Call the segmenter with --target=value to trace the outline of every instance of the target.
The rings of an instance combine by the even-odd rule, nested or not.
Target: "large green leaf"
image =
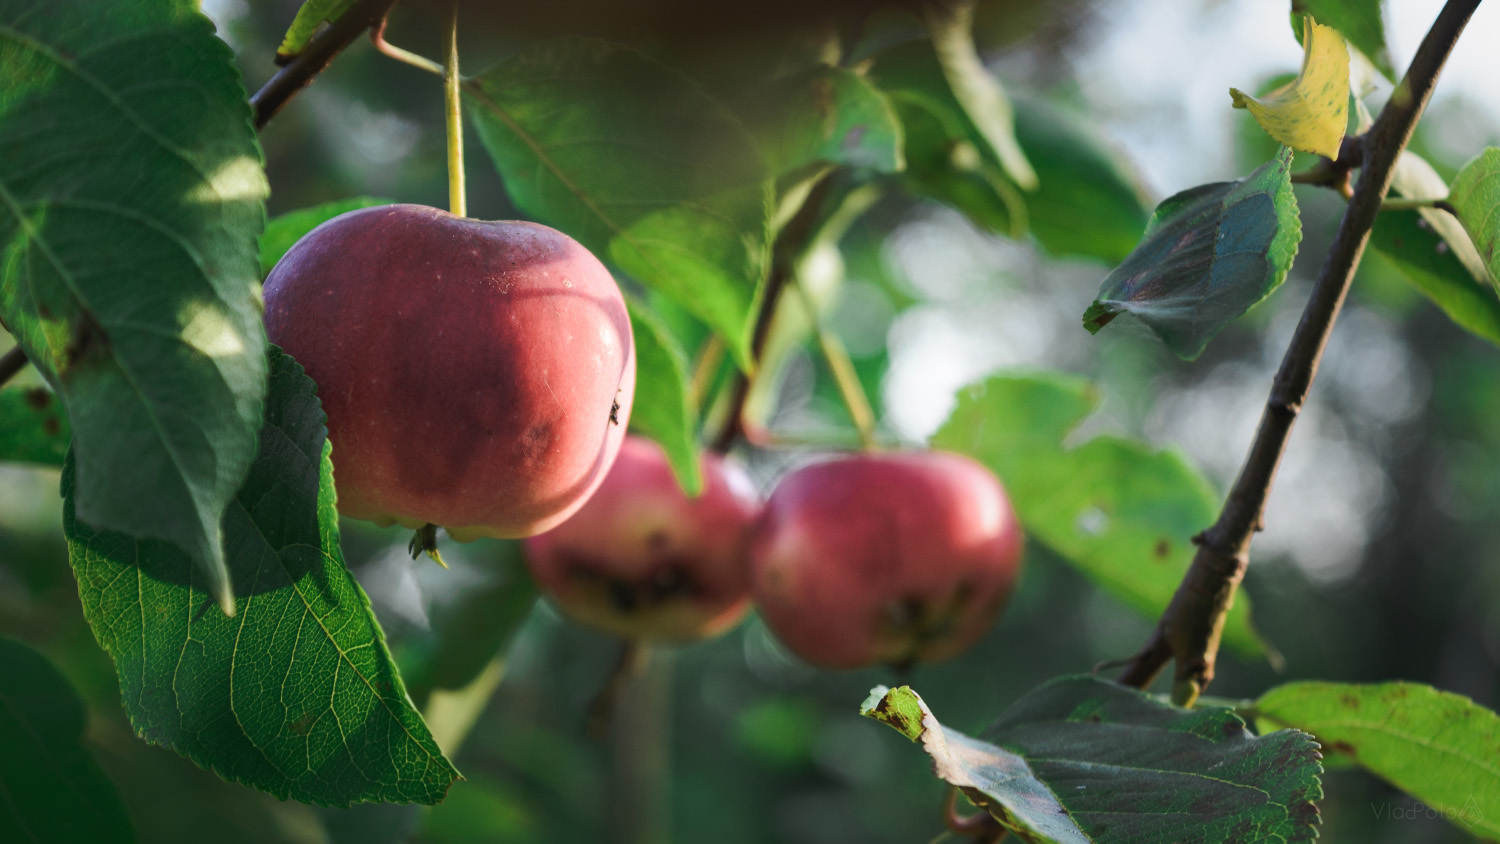
[[[1300,39],[1302,31],[1301,15],[1310,14],[1315,20],[1335,28],[1391,82],[1398,80],[1387,47],[1382,10],[1383,0],[1292,0],[1293,27]]]
[[[1317,838],[1318,811],[1314,802],[1322,796],[1318,747],[1306,733],[1288,729],[1257,738],[1230,708],[1178,709],[1140,692],[1089,676],[1051,680],[1017,701],[978,740],[942,725],[913,690],[877,688],[863,706],[861,713],[889,724],[923,747],[933,761],[935,775],[958,788],[1025,841],[1070,844],[1112,844],[1116,842],[1308,842]]]
[[[1449,201],[1479,252],[1485,266],[1493,280],[1500,284],[1500,148],[1489,147],[1465,165],[1455,177],[1451,187]]]
[[[219,525],[253,458],[266,387],[265,342],[258,304],[257,237],[263,226],[267,185],[243,87],[232,54],[194,4],[161,0],[121,3],[104,0],[59,0],[40,7],[31,0],[0,0],[0,257],[0,317],[63,401],[72,424],[77,518],[98,528],[169,540],[202,565],[219,604],[232,612]]]
[[[713,327],[743,366],[749,366],[749,327],[769,260],[771,184],[767,168],[751,137],[732,114],[679,73],[631,49],[582,39],[567,39],[539,45],[487,71],[466,86],[469,113],[517,208],[564,231],[645,284],[657,287]]]
[[[1440,812],[1462,828],[1488,839],[1500,839],[1500,716],[1461,696],[1413,683],[1345,684],[1322,682],[1298,682],[1281,685],[1263,694],[1254,706],[1258,714],[1281,724],[1312,732],[1327,750],[1344,755]]]
[[[1500,303],[1482,259],[1462,224],[1451,214],[1433,207],[1415,211],[1382,212],[1375,221],[1370,242],[1372,247],[1398,270],[1399,274],[1442,309],[1458,326],[1500,345]],[[1442,199],[1448,195],[1447,183],[1423,158],[1405,151],[1397,162],[1391,190],[1393,195],[1413,199]]]
[[[655,314],[636,297],[626,297],[637,357],[637,377],[629,424],[631,428],[661,445],[680,484],[691,497],[701,492],[702,480],[697,434],[698,409],[691,398],[685,356],[672,334]]]
[[[1001,478],[1026,531],[1128,605],[1154,620],[1166,608],[1195,552],[1190,538],[1209,526],[1217,515],[1217,498],[1208,482],[1177,451],[1153,451],[1139,443],[1104,435],[1071,449],[1063,445],[1065,438],[1098,404],[1092,385],[1076,377],[1053,374],[1029,376],[995,376],[961,391],[956,408],[932,439],[932,446],[967,454],[985,464]],[[1223,634],[1224,644],[1243,654],[1258,654],[1265,648],[1250,625],[1247,597],[1241,592],[1230,611]]]
[[[259,257],[262,276],[268,275],[284,254],[300,239],[323,222],[353,210],[392,203],[392,200],[372,197],[354,197],[329,202],[279,215],[270,220],[259,240]]]
[[[0,841],[33,844],[124,844],[136,840],[116,789],[81,743],[86,725],[86,712],[82,701],[63,675],[45,657],[14,639],[0,636],[0,765]]]
[[[0,461],[24,462],[61,467],[71,439],[71,429],[55,395],[43,388],[9,388],[0,391]]]
[[[1285,279],[1301,239],[1301,225],[1289,178],[1292,150],[1284,146],[1275,158],[1242,181],[1202,185],[1172,196],[1156,207],[1140,244],[1102,283],[1099,295],[1083,316],[1085,327],[1095,333],[1120,313],[1131,313],[1151,328],[1174,355],[1193,360],[1222,328],[1268,295]]]
[[[871,169],[880,172],[897,172],[904,167],[901,126],[888,98],[863,77],[842,67],[820,66],[773,83],[742,109],[778,177],[817,162]]]
[[[1113,265],[1124,259],[1136,245],[1151,213],[1134,173],[1090,121],[1041,97],[1018,94],[1014,96],[1016,136],[1039,177],[1039,188],[1025,196],[1031,232],[1050,254],[1094,257]]]
[[[84,613],[101,645],[115,660],[125,709],[137,731],[147,740],[171,748],[224,777],[285,798],[338,807],[364,801],[435,803],[457,776],[412,705],[366,597],[342,563],[324,415],[312,384],[292,358],[271,348],[271,392],[258,455],[242,489],[224,517],[224,531],[241,612],[233,619],[206,609],[203,580],[180,551],[167,543],[91,529],[75,517],[72,467],[64,468],[64,525]]]

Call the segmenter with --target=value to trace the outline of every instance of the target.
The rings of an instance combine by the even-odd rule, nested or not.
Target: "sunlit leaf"
[[[1488,147],[1463,167],[1454,179],[1450,190],[1449,202],[1476,246],[1485,266],[1493,280],[1500,281],[1500,148]]]
[[[1351,45],[1365,55],[1374,67],[1392,83],[1397,80],[1387,45],[1382,8],[1384,0],[1292,0],[1293,23],[1298,32],[1305,32],[1301,19],[1308,15],[1339,31]]]
[[[1254,706],[1259,715],[1315,734],[1326,752],[1341,753],[1441,813],[1462,829],[1487,839],[1500,839],[1500,716],[1462,696],[1413,683],[1355,684],[1300,682],[1281,685],[1263,694]]]
[[[334,201],[282,214],[270,220],[259,240],[259,252],[262,275],[267,275],[284,254],[302,237],[322,223],[344,213],[362,208],[390,204],[392,200],[370,197],[354,197]]]
[[[234,611],[219,525],[254,456],[266,387],[265,336],[258,305],[257,237],[263,228],[267,184],[244,90],[232,53],[194,3],[171,1],[56,0],[41,7],[31,0],[0,0],[0,315],[32,363],[60,397],[73,427],[76,516],[93,527],[174,542],[202,567],[222,608]]]
[[[1434,208],[1423,208],[1416,211],[1382,212],[1376,219],[1370,239],[1371,247],[1396,268],[1397,272],[1443,310],[1456,323],[1474,334],[1500,345],[1500,299],[1491,283],[1483,260],[1463,226],[1452,213]],[[1448,184],[1422,157],[1404,151],[1394,170],[1391,192],[1396,197],[1415,199],[1444,199],[1448,194]]]
[[[749,331],[769,259],[771,184],[768,169],[750,135],[730,112],[681,74],[632,49],[582,39],[547,42],[511,58],[466,85],[468,110],[514,204],[527,214],[565,232],[643,283],[657,288],[714,328],[741,366],[749,367]]]
[[[1066,844],[1111,844],[1115,842],[1309,842],[1316,839],[1319,819],[1315,801],[1322,797],[1318,748],[1308,735],[1293,729],[1255,737],[1231,709],[1216,707],[1178,709],[1139,692],[1090,676],[1051,680],[1020,699],[977,739],[942,725],[914,690],[876,688],[860,710],[919,743],[932,760],[935,776],[957,787],[1024,841]]]
[[[1343,37],[1333,28],[1316,23],[1310,16],[1304,19],[1304,57],[1301,71],[1293,82],[1261,98],[1253,97],[1232,87],[1230,93],[1235,107],[1248,109],[1265,131],[1279,142],[1299,150],[1316,153],[1332,159],[1337,158],[1348,120],[1349,78],[1349,57]]]
[[[1191,537],[1211,525],[1217,515],[1218,499],[1208,481],[1177,451],[1154,451],[1141,444],[1113,436],[1100,436],[1074,448],[1064,447],[1065,438],[1097,407],[1098,397],[1090,383],[1070,375],[997,375],[962,390],[953,413],[932,439],[932,446],[967,454],[985,464],[1001,478],[1028,536],[1052,549],[1110,593],[1149,619],[1156,619],[1167,606],[1194,554]],[[1230,610],[1222,637],[1225,645],[1247,656],[1265,652],[1251,625],[1247,597],[1241,592]]]
[[[1147,325],[1176,356],[1194,360],[1217,333],[1281,284],[1292,263],[1302,234],[1297,205],[1288,177],[1292,151],[1284,146],[1278,156],[1241,181],[1203,185],[1170,197],[1157,206],[1139,245],[1103,282],[1097,299],[1083,315],[1085,328],[1094,333],[1121,313],[1131,313]]]
[[[946,0],[926,6],[932,49],[954,98],[997,158],[1006,176],[1023,189],[1030,190],[1037,186],[1037,176],[1015,136],[1013,110],[1004,89],[998,80],[983,64],[976,50],[973,29],[976,0]]]
[[[0,391],[0,461],[24,462],[61,467],[71,439],[71,429],[59,401],[48,389],[39,388],[8,388]]]
[[[271,392],[257,456],[247,480],[224,518],[224,533],[241,612],[233,619],[211,610],[203,578],[178,549],[166,543],[92,529],[74,517],[72,466],[63,470],[64,530],[85,616],[100,643],[115,661],[124,707],[140,736],[170,748],[226,778],[301,802],[343,806],[366,801],[435,803],[458,776],[412,705],[365,595],[346,569],[341,555],[325,414],[301,365],[272,347]]]
[[[83,745],[87,714],[82,700],[55,666],[41,654],[14,639],[0,636],[0,750],[0,841],[22,844],[128,844],[136,839],[116,789]]]
[[[696,496],[702,489],[702,480],[697,434],[698,409],[692,401],[685,356],[672,335],[655,315],[638,299],[629,296],[627,302],[637,353],[637,379],[629,422],[630,427],[661,445],[680,484],[689,495]]]
[[[277,63],[284,64],[304,51],[323,24],[338,20],[357,0],[305,0],[296,15],[276,53]]]

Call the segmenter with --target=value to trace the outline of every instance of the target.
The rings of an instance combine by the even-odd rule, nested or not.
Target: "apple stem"
[[[722,340],[716,335],[711,335],[702,345],[696,357],[690,382],[690,397],[694,407],[701,407],[722,361],[725,349]]]
[[[450,208],[453,214],[460,217],[467,217],[463,159],[463,147],[459,65],[457,39],[457,0],[453,0],[448,6],[446,20],[444,75]]]
[[[873,451],[876,446],[874,413],[847,350],[836,335],[826,329],[816,306],[806,288],[796,277],[792,276],[788,280],[797,293],[844,404],[858,433],[861,450],[866,452]]]

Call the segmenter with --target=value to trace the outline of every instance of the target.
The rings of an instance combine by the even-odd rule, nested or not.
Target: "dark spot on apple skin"
[[[702,586],[692,577],[693,561],[668,557],[662,560],[645,576],[638,578],[623,578],[608,572],[610,566],[605,562],[583,554],[559,552],[569,581],[582,591],[605,598],[616,611],[624,615],[647,612],[668,604],[695,601],[703,592]]]
[[[612,403],[612,405],[609,416],[610,423],[618,426],[619,422],[618,413],[620,409],[620,405],[617,400]]]

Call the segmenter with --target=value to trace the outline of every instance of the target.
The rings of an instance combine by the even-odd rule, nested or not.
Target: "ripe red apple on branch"
[[[559,523],[580,507],[607,474],[623,438],[633,396],[636,364],[627,311],[614,278],[592,254],[562,232],[530,222],[473,220],[425,206],[391,205],[353,211],[323,223],[299,241],[275,267],[265,282],[267,336],[298,360],[314,380],[327,415],[339,509],[351,517],[410,527],[443,526],[456,538],[529,536]]]
[[[863,453],[817,463],[792,471],[776,485],[752,531],[749,549],[756,601],[768,626],[791,651],[815,666],[849,669],[883,663],[901,668],[951,657],[968,648],[988,629],[1013,589],[1023,550],[1023,536],[1005,492],[993,474],[972,459],[945,452]]]
[[[704,488],[700,496],[689,499],[678,483],[661,448],[647,439],[628,436],[611,471],[592,498],[566,522],[526,541],[528,565],[545,594],[569,616],[582,623],[620,636],[682,641],[715,635],[729,628],[745,614],[750,604],[750,576],[743,549],[749,527],[760,510],[759,494],[741,467],[715,454],[702,455]]]

